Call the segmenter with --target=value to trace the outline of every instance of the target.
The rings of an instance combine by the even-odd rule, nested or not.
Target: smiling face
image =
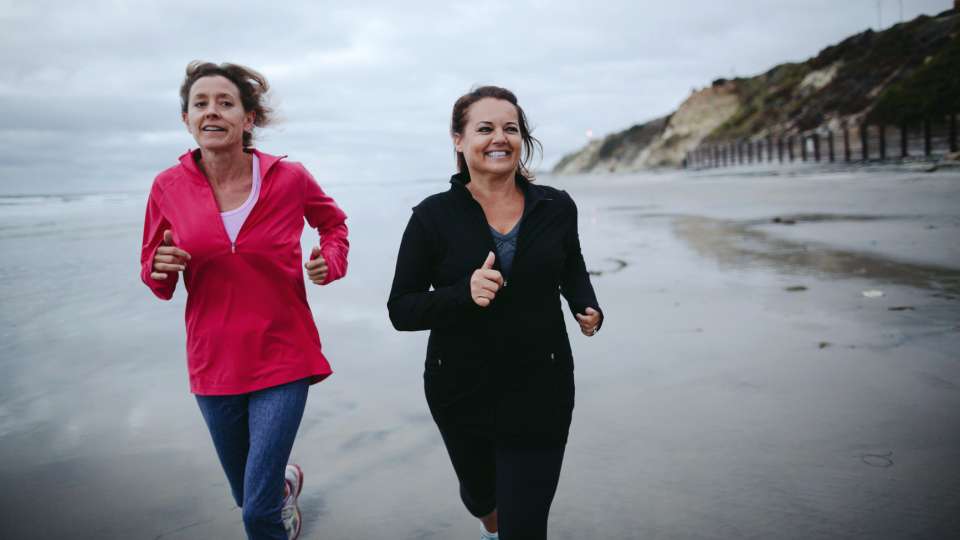
[[[190,89],[187,110],[182,117],[187,128],[202,149],[209,150],[223,150],[236,146],[243,147],[243,132],[252,130],[255,115],[253,111],[244,111],[237,86],[227,78],[218,75],[202,77],[196,80]]]
[[[456,150],[463,154],[471,175],[482,174],[513,174],[517,169],[520,160],[523,141],[521,134],[517,108],[508,101],[494,98],[483,98],[472,104],[467,111],[465,126],[461,133],[453,133],[453,140]]]

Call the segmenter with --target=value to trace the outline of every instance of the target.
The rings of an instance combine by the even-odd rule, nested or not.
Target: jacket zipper
[[[490,231],[490,226],[487,221],[481,205],[476,201],[465,187],[464,188],[474,209],[475,216],[479,223],[481,223],[488,239],[488,249],[496,255],[496,244],[492,234]],[[504,288],[506,285],[506,278],[504,281]],[[499,266],[499,261],[497,263]]]
[[[209,195],[209,199],[215,212],[214,212],[219,226],[219,230],[223,233],[223,236],[231,246],[231,253],[236,253],[236,247],[235,242],[231,240],[225,226],[214,192],[213,187],[205,176],[201,175]]]
[[[520,232],[518,231],[516,247],[514,251],[513,264],[515,266],[520,253],[521,241],[524,236],[525,228],[521,222]],[[529,219],[529,216],[531,216],[536,208],[540,203],[540,199],[534,199],[529,208],[526,208],[521,216],[521,221],[525,218]]]
[[[217,203],[212,186],[209,181],[204,175],[199,174],[206,186],[213,204],[218,222],[226,240],[230,243],[231,254],[236,254],[236,244],[239,239],[241,234],[245,229],[248,221],[259,204],[263,194],[265,179],[267,175],[274,165],[287,156],[280,156],[265,170],[260,170],[260,193],[251,210],[238,232],[235,240],[231,240],[222,219],[221,212]]]
[[[478,220],[482,223],[488,239],[488,246],[490,250],[496,254],[496,243],[490,230],[490,226],[486,219],[481,206],[471,195],[465,186],[461,186],[475,209],[475,214]],[[529,208],[525,208],[520,218],[520,222],[526,217],[532,214],[535,209],[540,203],[540,199],[534,199]],[[517,245],[514,252],[513,263],[516,264],[518,254],[521,243],[520,241],[525,229],[522,224],[517,236]],[[507,287],[508,280],[504,278],[503,288]],[[526,204],[526,193],[524,193],[525,201]]]

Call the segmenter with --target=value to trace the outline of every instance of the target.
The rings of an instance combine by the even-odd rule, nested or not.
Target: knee
[[[489,515],[496,510],[496,503],[494,491],[492,488],[486,493],[481,494],[478,489],[476,493],[471,493],[462,483],[460,486],[460,494],[462,502],[469,512],[475,517],[481,519]]]

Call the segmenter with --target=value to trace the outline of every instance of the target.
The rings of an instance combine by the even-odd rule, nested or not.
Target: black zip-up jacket
[[[510,438],[566,440],[573,403],[573,361],[559,296],[565,296],[572,313],[584,313],[588,306],[601,312],[580,250],[576,205],[565,191],[529,182],[518,174],[516,180],[526,199],[510,276],[488,308],[479,307],[470,296],[470,277],[496,247],[482,209],[467,189],[468,175],[453,175],[450,190],[430,196],[415,207],[402,238],[388,308],[391,321],[397,330],[430,330],[425,366],[426,393],[431,410],[441,429],[450,422],[494,431]]]

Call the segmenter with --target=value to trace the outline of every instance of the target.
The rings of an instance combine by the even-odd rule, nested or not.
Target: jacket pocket
[[[555,369],[572,372],[574,369],[574,365],[572,355],[568,351],[560,350],[547,352],[547,363]]]
[[[490,392],[489,370],[469,356],[454,353],[452,354],[436,354],[428,356],[425,362],[424,379],[424,389],[429,408],[435,419],[448,418],[463,416],[474,416],[481,410],[489,408]]]
[[[497,421],[500,434],[507,439],[522,444],[562,444],[566,442],[574,406],[575,389],[571,356],[564,351],[548,351],[529,361],[529,369],[517,374],[519,380],[511,381],[500,402],[497,412]]]

